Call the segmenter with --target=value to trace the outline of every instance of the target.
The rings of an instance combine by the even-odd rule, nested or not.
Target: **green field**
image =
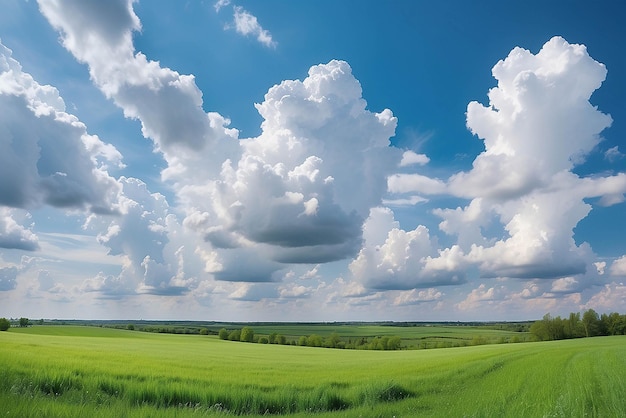
[[[213,336],[156,334],[102,328],[47,326],[36,326],[0,333],[0,416],[17,417],[133,417],[292,414],[300,416],[411,417],[415,416],[538,417],[626,416],[626,337],[618,336],[535,343],[487,345],[430,350],[375,351],[347,350],[241,343],[220,340]]]

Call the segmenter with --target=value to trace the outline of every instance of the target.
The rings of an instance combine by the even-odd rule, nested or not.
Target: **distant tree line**
[[[620,314],[615,312],[608,314],[599,315],[596,311],[590,309],[583,312],[582,317],[580,313],[570,313],[566,319],[559,316],[553,317],[548,313],[542,319],[537,321],[531,325],[530,330],[531,335],[535,340],[544,341],[599,336],[618,335],[622,335],[626,334],[626,315]]]
[[[217,333],[220,339],[225,340],[266,344],[294,345],[299,346],[347,349],[393,350],[401,349],[401,338],[398,336],[386,336],[374,337],[370,342],[366,337],[344,340],[335,332],[325,336],[314,334],[307,336],[300,336],[297,341],[295,340],[288,341],[285,335],[274,332],[266,336],[257,336],[251,327],[246,326],[240,329],[228,330],[224,327]]]
[[[13,319],[9,320],[9,319],[2,317],[4,318],[0,318],[0,331],[6,331],[12,326],[27,327],[32,324],[31,323],[29,319],[24,317],[18,319]]]

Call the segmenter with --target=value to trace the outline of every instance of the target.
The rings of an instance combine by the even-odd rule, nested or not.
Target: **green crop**
[[[505,344],[430,350],[375,351],[343,350],[230,342],[207,336],[150,334],[130,331],[81,327],[42,327],[0,333],[0,416],[19,417],[148,417],[165,417],[288,414],[303,416],[475,416],[479,417],[606,416],[626,416],[626,336],[602,337],[537,343]]]

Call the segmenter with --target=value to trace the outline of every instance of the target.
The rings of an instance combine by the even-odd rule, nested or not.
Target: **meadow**
[[[363,417],[463,416],[472,417],[626,416],[626,335],[531,343],[485,345],[427,350],[377,351],[346,350],[244,343],[219,340],[214,336],[158,334],[92,327],[34,326],[0,333],[0,415],[11,417],[169,417],[289,414],[294,416]]]

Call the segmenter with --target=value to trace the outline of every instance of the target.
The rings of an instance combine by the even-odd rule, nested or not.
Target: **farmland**
[[[500,344],[430,350],[376,351],[342,350],[222,341],[214,336],[157,334],[95,327],[37,326],[0,333],[0,413],[10,417],[153,416],[175,417],[191,416],[289,414],[302,416],[626,416],[626,337],[620,336],[519,344]],[[394,334],[427,331],[401,328],[392,330]],[[354,330],[354,336],[362,334],[364,330]]]

